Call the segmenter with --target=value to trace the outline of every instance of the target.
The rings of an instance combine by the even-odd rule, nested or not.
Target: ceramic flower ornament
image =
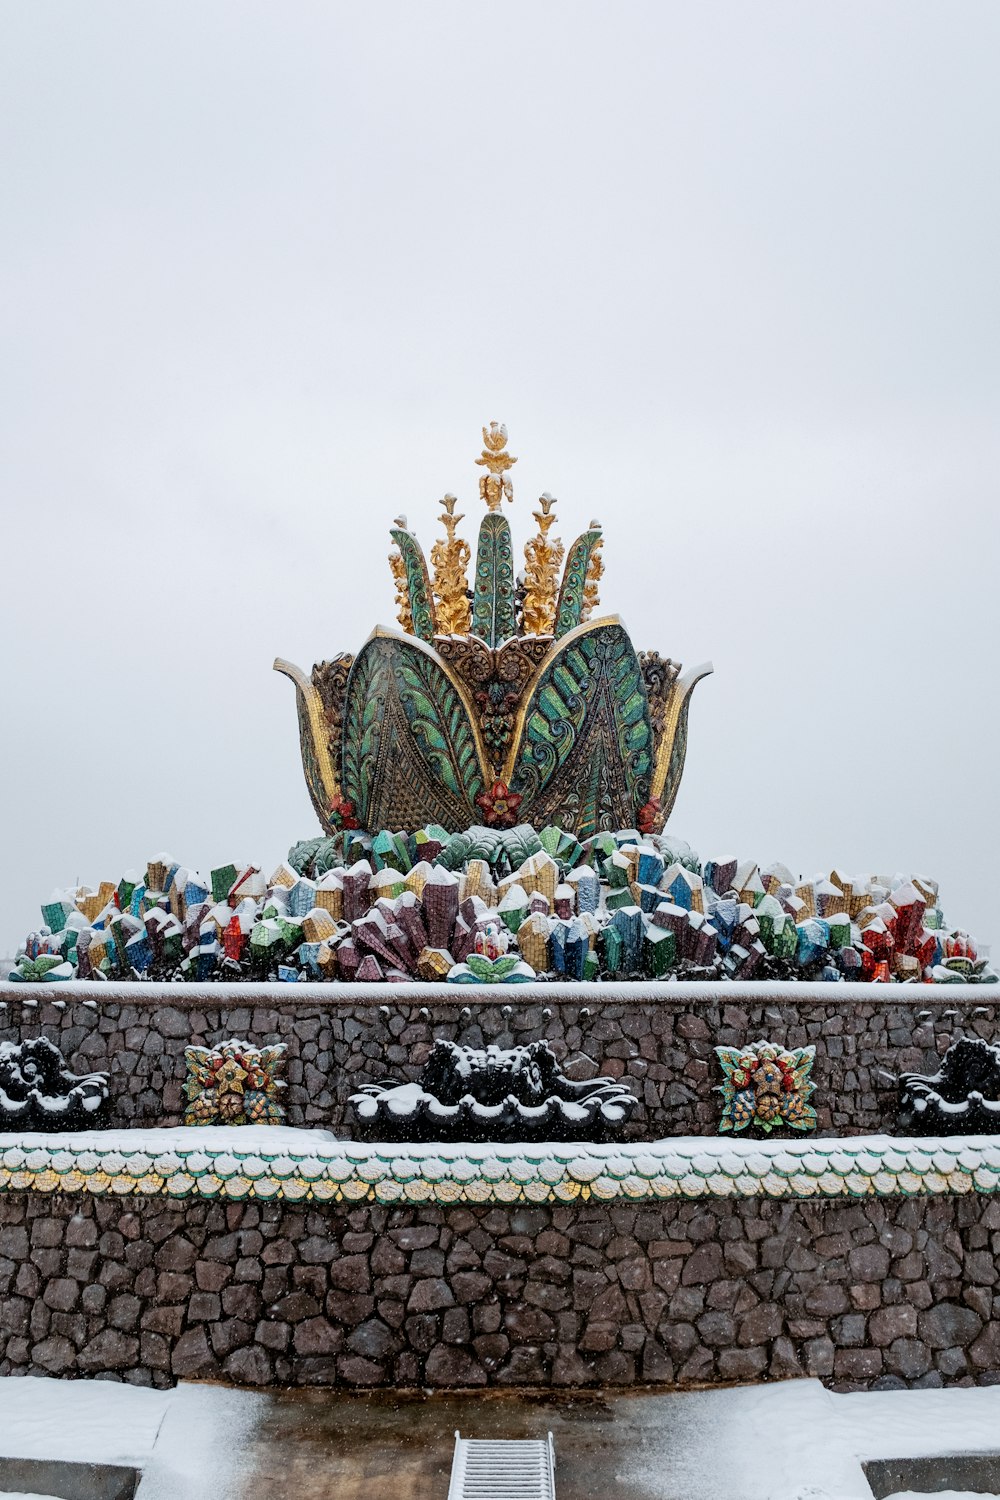
[[[724,1075],[724,1082],[716,1088],[723,1095],[723,1111],[719,1126],[720,1133],[740,1132],[753,1125],[769,1135],[776,1127],[785,1126],[798,1131],[816,1129],[817,1111],[807,1102],[816,1089],[810,1078],[816,1047],[810,1046],[789,1051],[763,1040],[741,1048],[715,1047]]]
[[[239,1038],[231,1038],[212,1048],[192,1046],[185,1049],[187,1072],[184,1089],[188,1102],[183,1122],[188,1125],[206,1125],[283,1124],[286,1117],[280,1096],[287,1084],[278,1076],[284,1067],[286,1047],[283,1043],[257,1049]]]

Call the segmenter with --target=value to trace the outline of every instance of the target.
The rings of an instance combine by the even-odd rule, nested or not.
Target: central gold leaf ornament
[[[533,514],[538,532],[524,545],[525,573],[515,578],[511,532],[501,505],[514,499],[506,427],[493,421],[484,431],[479,490],[487,509],[480,528],[471,590],[467,574],[472,549],[455,531],[463,517],[451,492],[441,500],[444,534],[431,548],[432,578],[421,546],[402,515],[394,522],[390,557],[401,633],[378,626],[355,658],[343,655],[317,665],[310,676],[279,658],[274,667],[295,682],[303,766],[313,805],[326,832],[357,824],[370,830],[414,830],[434,822],[453,832],[484,821],[502,826],[516,816],[539,827],[553,823],[583,838],[601,829],[636,828],[644,834],[661,830],[676,798],[686,754],[688,708],[692,688],[713,669],[709,662],[682,675],[678,665],[654,652],[637,654],[618,615],[592,619],[603,569],[601,526],[594,520],[568,550],[551,532],[556,520],[552,495],[543,493]]]

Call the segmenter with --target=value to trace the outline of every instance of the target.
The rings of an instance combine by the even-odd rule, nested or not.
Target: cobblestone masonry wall
[[[629,1139],[716,1133],[721,1104],[712,1089],[722,1078],[712,1048],[768,1038],[792,1047],[815,1043],[816,1104],[822,1134],[877,1133],[891,1128],[895,1077],[901,1070],[933,1072],[950,1043],[963,1034],[1000,1042],[1000,987],[902,986],[785,986],[780,991],[749,994],[734,986],[636,986],[633,999],[625,986],[610,998],[603,986],[533,986],[531,996],[514,986],[493,993],[427,985],[403,994],[394,986],[357,987],[379,992],[362,1000],[336,997],[336,987],[272,986],[256,993],[213,986],[132,987],[125,991],[92,984],[80,987],[1,985],[0,1040],[45,1034],[58,1043],[75,1071],[106,1070],[113,1076],[115,1124],[175,1124],[181,1121],[184,1046],[213,1044],[232,1035],[289,1045],[287,1120],[292,1125],[322,1124],[347,1137],[352,1132],[346,1098],[362,1084],[389,1076],[415,1079],[436,1036],[471,1044],[510,1046],[546,1037],[572,1077],[588,1077],[597,1072],[627,1078],[642,1102],[627,1131]]]
[[[608,1206],[390,1208],[188,1203],[11,1193],[0,1198],[0,1373],[103,1377],[165,1387],[180,1378],[221,1378],[243,1383],[446,1386],[667,1383],[679,1386],[814,1374],[838,1390],[1000,1382],[1000,1200],[979,1195],[807,1203],[749,1199]]]

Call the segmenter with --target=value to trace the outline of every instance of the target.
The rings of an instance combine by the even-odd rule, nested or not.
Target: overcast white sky
[[[376,622],[393,623],[387,525],[401,509],[429,544],[440,494],[458,492],[474,536],[480,426],[494,417],[510,427],[517,542],[529,534],[531,501],[552,490],[566,543],[595,515],[607,528],[603,607],[622,613],[637,645],[717,669],[694,693],[687,773],[670,827],[706,854],[781,859],[799,869],[914,870],[937,876],[950,920],[998,940],[998,475],[1000,471],[1000,7],[991,2],[574,4],[45,3],[0,5],[0,468],[4,565],[0,599],[0,954],[17,946],[54,884],[117,877],[163,848],[195,867],[252,857],[270,867],[315,826],[299,766],[293,688],[270,670],[275,653],[304,664],[360,645]]]

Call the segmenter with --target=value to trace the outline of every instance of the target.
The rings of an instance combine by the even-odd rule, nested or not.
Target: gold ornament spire
[[[552,635],[555,623],[558,591],[558,572],[565,551],[560,538],[549,538],[549,532],[556,519],[554,511],[555,499],[546,491],[539,499],[539,508],[533,514],[538,524],[538,534],[527,542],[524,549],[526,567],[523,612],[523,630],[525,634]]]
[[[589,558],[586,579],[584,586],[581,615],[581,622],[587,622],[599,604],[599,582],[604,572],[604,564],[601,552],[603,545],[603,536],[599,536],[595,542]],[[591,520],[590,530],[600,530],[600,522]]]
[[[508,435],[505,425],[492,421],[488,429],[482,428],[484,447],[482,454],[476,461],[477,465],[484,467],[489,471],[480,477],[480,496],[491,513],[499,511],[503,500],[513,501],[512,483],[507,472],[518,460],[505,451]]]
[[[446,537],[435,542],[431,551],[431,562],[434,569],[433,587],[437,602],[435,614],[438,634],[468,635],[470,623],[470,608],[466,570],[471,555],[468,543],[455,535],[456,526],[464,517],[456,514],[457,497],[449,492],[440,501],[444,512],[440,518],[445,529]]]

